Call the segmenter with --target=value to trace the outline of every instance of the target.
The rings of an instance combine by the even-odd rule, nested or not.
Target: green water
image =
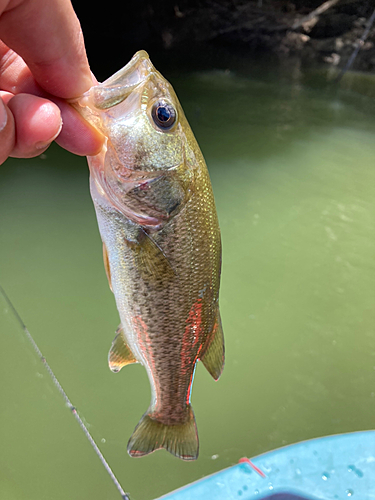
[[[115,375],[107,368],[107,355],[119,318],[102,263],[101,244],[88,188],[86,161],[52,146],[44,159],[12,160],[0,167],[0,283],[5,288],[69,396],[78,409],[126,491],[136,500],[150,499],[237,462],[242,455],[250,457],[287,444],[323,435],[375,428],[375,261],[375,144],[375,107],[373,99],[346,89],[337,93],[302,75],[284,75],[270,69],[247,77],[219,71],[169,75],[207,159],[214,189],[223,239],[223,265],[221,307],[226,343],[226,366],[221,380],[215,384],[203,367],[198,365],[192,398],[200,436],[200,458],[194,463],[183,463],[162,450],[141,459],[131,459],[126,452],[127,440],[149,403],[150,389],[144,368],[136,364]],[[10,500],[115,499],[120,497],[9,311],[0,297],[0,498]]]

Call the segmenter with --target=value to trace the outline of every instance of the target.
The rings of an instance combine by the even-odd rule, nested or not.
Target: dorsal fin
[[[223,370],[224,366],[225,359],[224,344],[224,339],[221,320],[220,313],[218,309],[216,320],[214,326],[213,331],[208,341],[208,346],[203,356],[200,358],[206,368],[211,375],[215,379],[213,380],[218,380]]]

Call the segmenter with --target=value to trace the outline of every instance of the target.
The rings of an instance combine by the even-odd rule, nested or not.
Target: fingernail
[[[0,131],[2,131],[5,127],[7,123],[8,117],[6,108],[1,98],[0,99]]]
[[[57,138],[61,131],[62,127],[62,120],[60,120],[60,124],[59,128],[57,132],[53,137],[46,141],[42,141],[35,143],[35,148],[38,149],[45,149]]]

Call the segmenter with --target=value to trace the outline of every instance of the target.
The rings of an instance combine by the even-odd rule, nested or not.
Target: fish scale
[[[128,453],[137,458],[162,447],[183,460],[197,459],[199,446],[195,418],[190,402],[191,388],[197,362],[201,360],[216,381],[224,367],[224,343],[218,303],[221,261],[220,232],[210,180],[204,159],[172,87],[153,66],[146,52],[140,50],[124,68],[103,83],[92,88],[74,104],[88,121],[100,129],[108,140],[99,155],[89,158],[91,191],[103,244],[105,268],[120,316],[120,324],[109,354],[109,366],[115,372],[130,363],[141,362],[148,374],[152,394],[150,406],[139,422],[128,444]]]

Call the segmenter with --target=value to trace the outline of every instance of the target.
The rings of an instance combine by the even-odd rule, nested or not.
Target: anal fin
[[[138,362],[127,344],[125,336],[121,324],[116,331],[116,335],[113,341],[108,357],[109,368],[116,373],[120,371],[126,365]]]
[[[214,326],[213,331],[208,341],[208,346],[205,352],[201,358],[202,362],[208,371],[214,379],[214,380],[218,380],[223,370],[225,360],[224,339],[221,320],[219,309]]]

